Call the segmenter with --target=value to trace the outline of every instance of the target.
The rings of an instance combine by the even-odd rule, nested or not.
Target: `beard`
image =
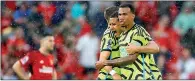
[[[53,50],[55,49],[47,49],[47,52],[51,54],[52,52],[53,54]]]

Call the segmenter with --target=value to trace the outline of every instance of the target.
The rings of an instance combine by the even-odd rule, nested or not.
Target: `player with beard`
[[[45,34],[43,38],[40,41],[40,46],[39,50],[37,50],[27,53],[27,55],[22,58],[15,63],[12,68],[13,68],[14,72],[17,74],[20,79],[27,80],[48,80],[57,79],[57,75],[54,67],[54,58],[52,54],[51,53],[54,49],[54,37],[52,35],[48,34],[47,35]]]

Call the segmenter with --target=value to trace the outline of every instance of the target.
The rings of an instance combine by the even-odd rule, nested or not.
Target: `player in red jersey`
[[[39,50],[34,51],[30,52],[25,56],[19,60],[13,65],[13,69],[19,77],[20,79],[29,80],[29,79],[32,80],[46,80],[57,79],[57,75],[54,67],[54,58],[52,54],[50,53],[53,51],[54,47],[54,38],[53,36],[48,34],[49,35],[45,35],[40,41],[40,46]],[[30,69],[32,70],[29,70]]]

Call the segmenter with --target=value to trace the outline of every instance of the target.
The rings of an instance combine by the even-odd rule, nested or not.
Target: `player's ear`
[[[133,20],[135,18],[135,14],[133,14],[131,16]]]
[[[40,45],[44,44],[43,43],[45,38],[42,38],[40,41]]]

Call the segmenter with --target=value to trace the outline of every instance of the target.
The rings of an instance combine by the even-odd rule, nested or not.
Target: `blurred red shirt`
[[[139,18],[142,18],[140,19],[146,23],[149,23],[153,25],[158,21],[157,5],[157,2],[155,1],[139,1],[141,2],[137,2],[138,7],[137,5],[135,12],[136,12],[136,16],[137,14]]]
[[[54,14],[56,10],[56,9],[55,5],[51,4],[47,4],[47,5],[43,3],[42,5],[42,3],[38,5],[38,12],[40,12],[42,14],[44,19],[44,23],[49,25],[51,23],[51,19]]]
[[[31,66],[32,70],[32,73],[31,71],[32,76],[29,78],[32,80],[50,80],[52,79],[52,75],[54,71],[54,58],[51,54],[47,55],[48,56],[42,54],[38,51],[34,51],[30,52],[25,56],[21,59],[19,61],[25,70],[29,69]]]
[[[14,37],[7,40],[7,47],[13,47],[13,50],[12,51],[14,55],[15,56],[20,58],[26,55],[26,53],[32,48],[29,46],[28,45],[24,39],[25,38],[16,38]]]

